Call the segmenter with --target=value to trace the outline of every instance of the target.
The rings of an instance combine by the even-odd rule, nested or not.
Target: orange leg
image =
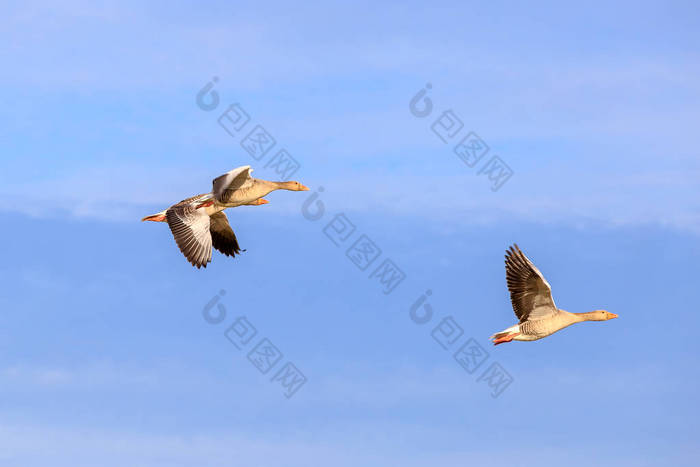
[[[496,339],[492,342],[496,345],[512,341],[514,337],[515,337],[521,334],[518,331],[517,333],[513,333],[503,337]]]

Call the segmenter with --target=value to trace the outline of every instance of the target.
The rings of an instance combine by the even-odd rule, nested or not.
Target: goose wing
[[[246,250],[241,250],[234,232],[231,227],[225,214],[221,211],[210,216],[210,229],[213,247],[226,256],[234,256]]]
[[[551,286],[537,268],[523,253],[515,243],[506,252],[505,261],[507,285],[510,292],[511,301],[515,313],[521,323],[530,320],[536,320],[548,317],[558,312],[551,293]]]
[[[251,174],[253,170],[247,165],[232,170],[218,177],[213,180],[213,194],[218,201],[223,202],[227,197],[227,191],[234,191],[240,189],[249,187],[252,183],[252,179]]]
[[[206,265],[211,261],[212,251],[212,237],[210,233],[210,220],[204,209],[197,209],[196,201],[192,202],[193,199],[188,199],[173,206],[166,211],[166,220],[180,250],[191,264],[199,268]]]

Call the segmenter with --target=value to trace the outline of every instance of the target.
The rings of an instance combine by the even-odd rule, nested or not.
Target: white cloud
[[[0,380],[4,388],[17,388],[21,389],[40,388],[50,389],[59,387],[85,390],[100,388],[105,389],[116,385],[120,387],[151,387],[158,382],[157,376],[150,372],[134,368],[120,368],[110,362],[95,362],[89,366],[77,367],[59,367],[19,364],[0,369]]]
[[[387,214],[438,222],[446,229],[457,229],[467,226],[517,221],[611,228],[622,226],[659,226],[700,234],[700,170],[664,171],[617,177],[578,173],[572,167],[570,173],[545,171],[536,173],[519,171],[496,193],[491,192],[488,180],[465,166],[448,151],[444,151],[445,164],[454,166],[451,174],[437,174],[432,170],[424,175],[348,172],[341,178],[324,179],[315,172],[310,176],[298,174],[300,180],[313,188],[317,188],[309,179],[317,180],[326,189],[322,197],[329,212],[349,211]],[[5,186],[0,203],[0,210],[44,218],[72,217],[114,221],[135,222],[145,215],[164,208],[184,198],[210,190],[209,174],[203,169],[196,171],[163,170],[156,179],[150,169],[136,166],[84,170],[41,183],[41,190],[22,184]],[[297,215],[304,201],[311,194],[279,192],[267,196],[272,203],[261,208],[271,215]],[[256,176],[274,178],[262,168]]]
[[[13,73],[2,78],[6,86],[56,93],[93,92],[104,89],[137,92],[183,90],[194,93],[214,73],[221,77],[220,92],[224,100],[240,98],[245,108],[247,91],[266,91],[256,104],[275,101],[280,90],[305,86],[296,104],[318,93],[368,105],[366,109],[343,107],[328,113],[328,102],[322,99],[315,110],[284,115],[255,115],[255,119],[289,134],[302,134],[312,154],[297,155],[305,167],[301,179],[314,178],[327,186],[326,197],[336,210],[378,211],[437,220],[448,228],[465,224],[501,222],[515,218],[545,223],[621,225],[660,225],[697,232],[700,177],[693,137],[700,98],[700,68],[692,58],[681,53],[636,55],[582,54],[576,58],[522,57],[500,41],[487,48],[430,34],[428,28],[416,38],[412,30],[388,29],[380,22],[367,17],[369,33],[359,35],[341,21],[346,9],[314,6],[338,22],[338,35],[319,42],[334,22],[316,24],[306,10],[295,11],[290,19],[279,5],[256,13],[242,6],[234,15],[182,15],[149,7],[112,2],[100,7],[78,0],[59,7],[14,6],[2,20],[5,33],[13,37],[0,55],[13,66]],[[92,168],[88,166],[42,180],[4,181],[0,209],[42,217],[70,217],[130,221],[196,193],[207,191],[215,173],[202,169],[168,167],[157,170],[136,166]],[[407,114],[408,95],[388,101],[376,98],[413,80],[433,80],[436,112],[451,107],[516,170],[515,177],[497,194],[490,193],[487,181],[474,175],[429,133],[429,122],[417,122]],[[527,155],[539,152],[536,145],[564,139],[570,145],[588,141],[604,150],[567,161],[547,148],[534,160],[500,151],[507,144],[529,145]],[[451,22],[448,11],[434,11],[429,19],[386,5],[392,16],[420,25],[438,18]],[[266,211],[278,214],[299,212],[299,196],[276,196]],[[382,163],[382,154],[404,151],[412,153],[406,160]],[[201,122],[187,124],[192,125],[172,137],[193,140]],[[541,165],[555,158],[562,161],[557,169],[541,170]],[[216,149],[234,147],[224,136],[213,144]],[[417,160],[421,152],[438,162],[431,164]],[[377,166],[388,167],[394,164],[395,172],[378,173]],[[309,28],[294,27],[295,21],[308,21]],[[322,87],[337,78],[334,89]],[[377,72],[387,79],[375,83]]]
[[[498,444],[484,443],[482,447],[472,447],[475,440],[466,440],[458,445],[435,448],[430,445],[440,433],[434,428],[380,423],[373,427],[351,424],[339,432],[332,428],[321,437],[305,433],[289,436],[274,434],[256,436],[248,432],[222,433],[188,436],[67,428],[34,426],[0,425],[0,459],[5,465],[75,467],[100,465],[105,467],[130,465],[136,467],[221,465],[226,466],[254,465],[260,467],[325,465],[342,466],[386,466],[388,462],[393,465],[414,466],[436,465],[441,466],[487,465],[498,466],[529,465],[524,459],[536,459],[541,466],[588,466],[593,459],[600,466],[650,466],[666,464],[686,465],[699,454],[695,445],[675,444],[673,450],[657,455],[650,454],[648,445],[640,451],[620,442],[615,450],[599,445],[594,452],[586,446],[544,443],[540,445],[526,445],[515,439]],[[416,439],[416,445],[406,446],[405,438]]]
[[[99,426],[84,423],[80,417],[60,422],[39,412],[24,411],[14,422],[0,422],[0,461],[3,465],[42,466],[147,466],[254,465],[261,466],[353,465],[384,466],[390,458],[392,463],[409,466],[514,465],[514,459],[537,458],[540,465],[588,465],[593,457],[596,465],[625,466],[659,465],[661,453],[668,457],[668,444],[663,440],[647,444],[642,450],[634,449],[637,439],[631,435],[609,440],[591,453],[587,441],[571,443],[555,434],[549,444],[533,445],[539,438],[537,433],[527,433],[504,444],[497,434],[487,431],[500,422],[469,419],[457,427],[443,411],[453,403],[464,409],[465,404],[478,404],[480,395],[493,404],[493,416],[502,416],[518,406],[518,392],[543,380],[552,381],[551,388],[529,398],[536,404],[564,388],[576,388],[580,394],[596,394],[606,400],[624,393],[631,397],[665,397],[658,385],[629,387],[630,381],[657,381],[675,390],[668,377],[673,368],[641,366],[601,373],[593,379],[577,370],[550,368],[519,375],[512,393],[492,402],[484,388],[456,368],[420,369],[406,366],[392,370],[356,366],[337,369],[325,379],[312,381],[293,401],[282,401],[290,411],[278,409],[286,417],[282,426],[270,406],[265,418],[249,428],[239,420],[231,420],[228,429],[177,426],[143,428],[121,424],[112,428],[110,420]],[[99,403],[101,391],[118,390],[125,402],[134,389],[158,396],[183,391],[186,400],[194,392],[217,387],[225,394],[236,397],[226,403],[235,405],[242,399],[249,405],[271,404],[256,386],[234,381],[244,392],[234,391],[216,375],[193,370],[175,362],[152,364],[142,362],[128,367],[103,362],[74,368],[17,366],[0,369],[0,384],[5,390],[19,388],[35,397],[39,387],[58,403],[68,390],[90,392],[98,397],[84,407]],[[676,463],[685,464],[699,454],[697,446],[678,441],[672,445]],[[444,423],[413,422],[411,413],[429,408],[442,407],[427,418]],[[352,408],[351,414],[328,416],[322,412],[327,406]],[[488,407],[473,408],[472,417],[481,417]],[[396,407],[412,408],[390,416]],[[295,426],[294,414],[301,414]],[[137,405],[149,403],[139,398]],[[566,399],[562,393],[554,398]]]

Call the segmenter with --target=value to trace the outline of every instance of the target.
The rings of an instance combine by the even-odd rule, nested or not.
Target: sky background
[[[199,3],[67,1],[60,4],[5,2],[0,17],[0,136],[1,308],[0,319],[0,466],[369,466],[560,465],[643,466],[699,464],[698,278],[700,274],[700,151],[696,143],[700,118],[700,8],[694,2],[532,3],[413,2]],[[234,102],[261,125],[301,164],[294,177],[312,189],[308,192],[273,192],[268,205],[227,211],[245,253],[233,260],[216,253],[206,271],[192,268],[179,252],[166,225],[138,221],[186,197],[211,190],[211,179],[237,166],[252,164],[257,177],[275,179],[275,171],[250,157],[216,120]],[[557,306],[576,313],[604,308],[621,316],[615,321],[576,325],[539,342],[490,346],[488,336],[515,323],[505,283],[502,252],[516,241],[551,282]],[[466,166],[430,129],[435,119],[449,109],[463,121],[464,129],[478,134],[497,154],[515,173],[496,193],[478,167]],[[254,343],[266,336],[285,356],[269,374],[261,374],[245,357]],[[471,375],[453,360],[454,351],[471,336],[488,351],[488,360]],[[364,233],[383,251],[376,263],[361,272],[344,253]],[[290,400],[271,376],[289,360],[308,380]],[[244,314],[260,333],[245,350],[237,350],[223,332]],[[369,273],[386,258],[405,272],[405,279],[388,295]],[[512,383],[496,399],[480,375],[495,361],[512,376]],[[445,351],[430,334],[448,316],[465,330],[461,339]],[[341,212],[357,227],[350,239],[336,247],[323,230]],[[410,320],[409,309],[429,288],[433,319],[422,326]],[[429,82],[433,113],[418,119],[409,110],[409,101]],[[215,76],[220,105],[211,112],[198,108],[195,95]],[[202,318],[203,307],[222,289],[226,320],[211,325]]]

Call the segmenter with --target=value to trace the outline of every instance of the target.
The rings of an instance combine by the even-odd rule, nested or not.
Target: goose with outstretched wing
[[[190,263],[197,268],[205,267],[211,260],[213,247],[225,255],[234,257],[243,252],[223,210],[227,208],[245,205],[260,205],[269,203],[262,197],[275,190],[304,191],[309,189],[297,182],[274,182],[252,178],[250,166],[242,166],[214,179],[212,192],[195,196],[184,200],[159,213],[144,217],[141,221],[167,222],[180,250]]]
[[[556,307],[551,291],[551,287],[540,271],[525,255],[515,243],[506,252],[505,261],[507,286],[510,293],[512,306],[519,323],[491,336],[494,345],[514,341],[532,341],[544,338],[572,324],[585,321],[604,321],[619,317],[615,314],[601,309],[586,313],[571,313]]]

